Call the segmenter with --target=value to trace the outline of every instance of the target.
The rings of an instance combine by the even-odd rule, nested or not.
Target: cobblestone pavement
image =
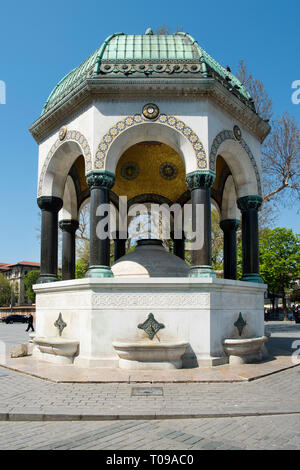
[[[190,450],[268,449],[272,450],[279,449],[299,449],[300,425],[299,415],[290,415],[286,416],[227,418],[216,418],[146,421],[91,422],[37,423],[20,422],[16,423],[0,423],[0,449],[65,450],[71,449],[84,450]]]
[[[300,404],[299,400],[300,380],[300,366],[252,382],[238,383],[216,383],[154,384],[154,388],[161,388],[163,396],[132,396],[133,388],[151,387],[151,384],[55,384],[8,370],[0,367],[0,416],[3,420],[8,412],[11,421],[0,421],[0,449],[43,449],[48,448],[71,449],[171,449],[175,450],[194,449],[300,449]],[[273,331],[273,341],[278,337],[286,346],[287,354],[291,352],[291,342],[299,337],[299,326],[292,324],[270,324],[268,328]],[[33,423],[34,419],[45,420]],[[60,422],[50,422],[55,419]]]

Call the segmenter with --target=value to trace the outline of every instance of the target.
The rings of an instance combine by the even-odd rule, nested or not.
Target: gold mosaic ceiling
[[[123,154],[118,163],[116,171],[116,181],[112,191],[119,196],[127,196],[128,200],[143,194],[157,194],[166,198],[175,203],[183,193],[188,190],[185,180],[185,166],[180,156],[170,147],[161,143],[154,142],[137,144],[131,147]]]

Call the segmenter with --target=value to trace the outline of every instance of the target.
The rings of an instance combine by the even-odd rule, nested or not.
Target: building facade
[[[30,305],[32,302],[27,298],[26,294],[26,290],[24,282],[24,276],[29,272],[33,270],[40,270],[40,264],[38,263],[25,261],[21,261],[14,264],[0,263],[0,273],[2,273],[6,279],[10,281],[12,289],[13,295],[13,303],[18,306],[25,305]]]

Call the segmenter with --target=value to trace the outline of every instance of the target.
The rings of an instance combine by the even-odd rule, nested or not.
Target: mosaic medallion
[[[156,119],[159,114],[159,108],[154,104],[150,104],[152,103],[145,105],[143,108],[143,115],[148,119]]]
[[[165,328],[165,325],[162,324],[157,322],[152,313],[150,313],[147,319],[144,323],[138,325],[138,328],[144,330],[147,335],[149,336],[150,340],[152,340],[159,330]]]
[[[121,173],[122,177],[128,180],[131,180],[136,179],[140,172],[139,165],[135,162],[126,162],[123,166],[121,170]]]
[[[67,128],[68,127],[65,126],[61,127],[61,128],[59,132],[59,140],[61,141],[65,139],[67,132]]]
[[[168,180],[172,180],[175,179],[178,173],[178,169],[177,168],[174,164],[169,162],[166,162],[162,164],[160,168],[160,173],[163,178]]]
[[[242,133],[240,129],[236,124],[233,129],[234,137],[235,135],[236,140],[240,141],[242,137]]]

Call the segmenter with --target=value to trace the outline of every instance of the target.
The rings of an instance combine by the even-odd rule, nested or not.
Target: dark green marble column
[[[237,200],[237,204],[242,213],[242,241],[243,263],[243,275],[242,280],[244,281],[257,282],[262,283],[263,281],[259,273],[259,244],[258,221],[258,210],[262,203],[262,197],[255,195],[251,195],[242,197]]]
[[[185,236],[183,231],[182,233],[182,238],[180,239],[175,239],[174,237],[174,233],[171,234],[171,235],[173,242],[173,254],[184,260],[185,260]]]
[[[56,281],[58,280],[58,213],[62,207],[63,203],[62,199],[52,196],[43,196],[38,198],[37,203],[42,212],[41,215],[41,251],[40,272],[40,276],[37,282],[40,283],[46,283]]]
[[[114,262],[115,262],[119,259],[126,254],[126,243],[127,239],[121,238],[120,237],[120,232],[116,232],[114,238]]]
[[[93,170],[87,174],[87,182],[89,186],[91,195],[90,198],[90,263],[89,268],[86,274],[86,277],[100,278],[107,277],[113,277],[113,274],[110,268],[110,238],[101,239],[97,233],[97,226],[103,219],[107,217],[107,212],[102,215],[97,215],[97,211],[101,205],[109,206],[109,190],[113,187],[115,179],[114,174],[107,171]],[[105,231],[108,232],[108,227],[105,227]]]
[[[223,251],[224,279],[228,279],[237,280],[237,245],[236,232],[240,225],[240,221],[236,219],[227,219],[221,221],[220,226],[224,234]]]
[[[59,226],[63,233],[62,248],[62,280],[68,280],[75,279],[76,248],[76,231],[79,226],[79,222],[76,220],[62,220],[59,222]]]
[[[215,173],[208,171],[202,171],[198,170],[187,175],[186,180],[188,186],[191,192],[192,206],[192,229],[198,239],[202,241],[201,246],[192,250],[192,265],[190,269],[190,277],[216,277],[216,276],[212,268],[211,249],[211,188],[215,180]],[[203,206],[203,220],[197,220],[197,206]]]

